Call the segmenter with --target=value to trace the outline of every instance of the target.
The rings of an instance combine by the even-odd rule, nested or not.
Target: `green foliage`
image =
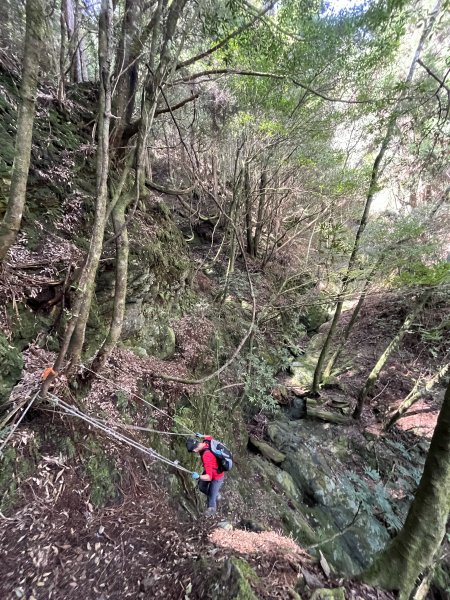
[[[446,261],[439,262],[433,265],[427,265],[420,261],[410,262],[403,272],[393,280],[399,285],[413,285],[434,286],[438,286],[450,280],[450,263]]]
[[[245,397],[250,407],[253,412],[261,412],[272,415],[280,409],[277,401],[272,395],[272,390],[278,383],[275,377],[276,368],[270,364],[264,359],[252,354],[248,360],[248,366],[241,375],[244,385],[244,391]]]

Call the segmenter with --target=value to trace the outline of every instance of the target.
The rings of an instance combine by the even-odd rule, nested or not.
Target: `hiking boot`
[[[215,515],[216,512],[216,508],[212,507],[208,507],[204,513],[206,517]]]

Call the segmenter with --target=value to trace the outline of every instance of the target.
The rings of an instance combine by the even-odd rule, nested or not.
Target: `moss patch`
[[[91,441],[88,446],[89,452],[88,458],[85,464],[85,469],[90,481],[90,499],[93,504],[98,507],[103,506],[118,499],[118,491],[117,486],[119,482],[119,474],[113,461],[105,455],[95,442]]]

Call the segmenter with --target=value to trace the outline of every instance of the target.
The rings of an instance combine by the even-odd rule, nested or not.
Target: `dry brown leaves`
[[[274,531],[266,531],[259,533],[236,529],[228,530],[217,528],[209,536],[209,540],[217,546],[229,549],[242,554],[271,554],[269,555],[281,554],[288,555],[293,558],[300,558],[306,559],[310,556],[292,539],[282,535]]]

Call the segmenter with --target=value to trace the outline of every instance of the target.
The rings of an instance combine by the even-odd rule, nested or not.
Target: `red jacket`
[[[224,477],[224,472],[217,473],[219,466],[216,456],[209,449],[205,449],[205,450],[201,452],[201,457],[204,469],[204,473],[210,476],[211,480],[218,480]],[[208,442],[214,438],[211,436],[205,436],[203,441]]]

